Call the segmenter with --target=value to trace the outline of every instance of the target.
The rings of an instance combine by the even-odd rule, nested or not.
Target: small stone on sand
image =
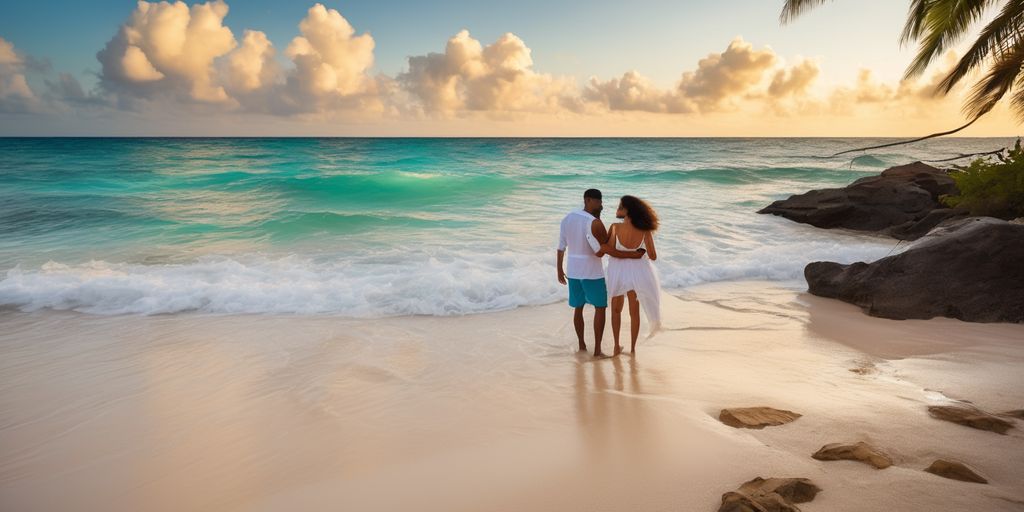
[[[977,429],[990,431],[1005,435],[1006,431],[1013,428],[1013,424],[997,417],[979,410],[971,408],[952,406],[928,406],[928,413],[934,418],[955,423]]]
[[[878,469],[883,469],[892,465],[891,459],[887,456],[875,448],[863,442],[859,442],[854,444],[832,443],[824,446],[817,452],[812,457],[818,460],[826,461],[841,460],[850,460],[859,461],[873,466]]]
[[[942,459],[937,459],[924,471],[946,478],[969,482],[987,484],[988,480],[976,473],[973,469],[961,463]]]
[[[793,504],[812,501],[816,495],[821,489],[808,479],[802,478],[765,478],[757,477],[739,486],[737,490],[723,494],[719,512],[797,512],[801,510]]]
[[[801,417],[801,414],[786,410],[781,410],[768,407],[750,407],[748,408],[736,408],[722,409],[719,416],[719,420],[726,425],[736,428],[762,429],[767,426],[776,426],[785,424],[793,421]]]

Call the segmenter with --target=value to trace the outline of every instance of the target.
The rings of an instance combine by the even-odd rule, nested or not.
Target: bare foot
[[[578,350],[581,352],[585,352],[587,351],[587,347],[585,344],[581,343]]]
[[[598,351],[594,353],[594,358],[604,358],[609,357],[602,352]]]
[[[613,352],[613,357],[621,354],[623,349],[622,348],[621,346],[615,346]]]

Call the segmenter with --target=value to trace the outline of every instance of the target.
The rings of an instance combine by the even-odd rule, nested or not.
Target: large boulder
[[[954,181],[946,171],[918,162],[885,170],[880,175],[861,178],[844,188],[814,190],[775,202],[757,213],[778,215],[788,219],[822,228],[844,228],[853,230],[879,232],[903,240],[913,240],[922,236],[939,223],[953,217],[966,216],[963,212],[943,207],[939,201],[941,195],[954,195],[959,193]]]
[[[831,262],[813,262],[806,266],[804,272],[811,294],[838,299],[863,307],[869,315],[894,319],[925,319],[942,316],[977,322],[1024,322],[1024,226],[989,217],[973,217],[944,223],[904,252],[869,263],[859,262],[847,265]]]

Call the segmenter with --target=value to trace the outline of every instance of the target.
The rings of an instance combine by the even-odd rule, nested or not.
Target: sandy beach
[[[577,510],[716,511],[722,494],[755,477],[806,477],[824,489],[813,502],[799,505],[805,511],[1024,510],[1024,435],[1019,424],[1004,436],[932,419],[926,407],[965,401],[994,413],[1024,406],[1024,327],[1005,324],[972,324],[951,320],[895,321],[872,318],[843,303],[810,296],[795,283],[735,282],[696,286],[664,297],[666,332],[639,344],[638,355],[597,360],[575,352],[569,309],[561,304],[458,317],[402,317],[362,320],[322,316],[218,315],[96,316],[70,312],[0,312],[0,502],[11,511],[312,510]],[[769,406],[803,414],[796,422],[762,430],[735,429],[717,421],[722,407]],[[892,457],[894,466],[881,470],[853,461],[820,462],[810,456],[826,443],[866,441]],[[989,480],[988,486],[945,479],[923,471],[936,457],[966,462]]]

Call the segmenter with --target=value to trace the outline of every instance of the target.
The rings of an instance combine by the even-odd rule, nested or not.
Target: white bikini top
[[[614,235],[616,244],[616,249],[620,251],[635,251],[641,249],[639,248],[644,248],[646,251],[645,245],[646,237],[646,233],[642,238],[641,244],[635,248],[628,248],[622,245],[618,237],[618,233],[617,229]]]

